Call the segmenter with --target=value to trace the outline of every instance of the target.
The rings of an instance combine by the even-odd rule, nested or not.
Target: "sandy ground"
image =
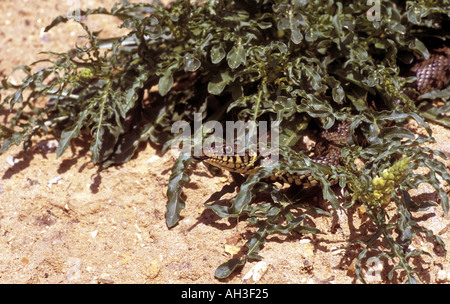
[[[187,205],[179,225],[170,230],[165,225],[166,188],[173,160],[170,154],[163,155],[151,145],[144,146],[129,163],[100,172],[91,164],[88,143],[78,140],[73,141],[71,149],[58,159],[54,151],[55,140],[52,136],[35,138],[33,147],[26,153],[21,152],[21,147],[15,147],[0,156],[0,283],[229,283],[254,282],[243,278],[258,263],[253,261],[246,264],[240,272],[223,281],[213,278],[216,267],[230,258],[232,246],[243,246],[252,229],[243,221],[221,219],[203,207],[208,198],[231,180],[228,175],[212,177],[202,164],[193,167],[190,182],[186,188]],[[323,233],[315,236],[298,234],[272,236],[260,252],[266,267],[258,283],[356,283],[353,262],[361,247],[357,245],[346,247],[349,240],[364,238],[370,228],[358,210],[333,211],[323,202],[322,207],[331,211],[332,217],[318,217],[313,221]],[[3,16],[0,22],[0,71],[7,75],[17,65],[30,63],[43,57],[39,51],[66,51],[82,32],[76,23],[68,23],[44,34],[42,30],[56,15],[65,14],[76,1],[1,0],[0,7]],[[412,247],[427,250],[432,255],[413,258],[412,262],[424,283],[449,282],[450,264],[436,245],[424,236],[418,236]],[[450,216],[444,216],[440,208],[432,208],[427,212],[416,215],[420,224],[438,233],[450,249]],[[109,27],[102,35],[121,32],[116,27],[119,23],[112,18],[89,18],[89,24],[97,29]],[[432,125],[437,142],[433,147],[449,153],[450,132],[442,127]],[[387,282],[387,272],[393,266],[391,262],[379,265],[374,262],[369,279],[374,283]],[[110,8],[114,1],[80,0],[82,8],[102,6]],[[416,195],[435,196],[425,185]],[[11,79],[19,83],[21,76],[15,74]],[[398,272],[390,282],[398,282]]]

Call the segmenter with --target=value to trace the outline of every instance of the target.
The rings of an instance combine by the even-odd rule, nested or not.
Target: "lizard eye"
[[[233,147],[230,145],[226,145],[225,147],[225,151],[226,155],[231,155],[233,152]]]

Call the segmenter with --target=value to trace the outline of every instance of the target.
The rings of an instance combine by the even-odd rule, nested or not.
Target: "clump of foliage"
[[[48,66],[32,73],[33,65],[17,67],[27,74],[20,85],[10,84],[5,77],[2,82],[3,89],[15,89],[14,93],[3,99],[2,106],[13,112],[8,126],[1,125],[2,153],[15,144],[23,143],[24,150],[31,146],[31,137],[52,131],[60,137],[57,155],[62,155],[72,140],[84,133],[90,135],[92,160],[102,168],[128,161],[134,154],[140,142],[149,141],[160,144],[165,152],[175,136],[170,129],[174,122],[182,120],[193,123],[195,113],[201,113],[204,120],[276,121],[280,123],[281,161],[259,169],[242,183],[237,194],[226,206],[213,203],[206,206],[221,217],[245,219],[258,228],[246,244],[246,253],[219,266],[215,277],[226,278],[248,260],[262,259],[258,253],[268,236],[275,233],[318,233],[316,228],[302,224],[307,217],[312,222],[311,214],[330,215],[326,211],[304,204],[301,199],[263,180],[275,171],[308,172],[323,183],[323,197],[335,208],[349,208],[356,203],[363,205],[376,229],[367,239],[356,240],[364,246],[357,259],[356,274],[363,281],[364,262],[368,254],[398,262],[388,275],[392,278],[397,269],[410,282],[416,282],[416,274],[409,262],[414,256],[429,253],[409,246],[418,233],[432,237],[441,247],[445,246],[439,237],[417,223],[413,213],[434,206],[436,202],[414,202],[408,192],[424,182],[436,188],[443,211],[448,212],[448,197],[441,184],[450,181],[445,165],[433,156],[445,157],[442,153],[427,148],[425,144],[433,141],[431,130],[423,117],[450,127],[449,119],[444,114],[450,107],[448,91],[435,91],[414,101],[402,92],[415,78],[402,77],[402,68],[413,63],[414,58],[426,59],[434,46],[423,44],[430,41],[441,46],[448,38],[449,7],[442,1],[378,1],[373,8],[364,1],[304,0],[214,0],[193,4],[185,0],[174,1],[168,8],[147,3],[129,4],[124,1],[109,10],[103,8],[80,11],[83,17],[100,14],[115,16],[123,20],[122,27],[129,29],[128,35],[102,40],[80,20],[76,20],[85,30],[88,43],[64,53],[49,52]],[[311,162],[306,153],[292,149],[308,127],[316,126],[325,130],[344,118],[351,121],[352,139],[342,149],[344,165],[330,168]],[[182,153],[174,165],[168,186],[167,225],[172,228],[179,220],[179,214],[185,204],[181,194],[183,185],[190,179],[185,170],[194,159]],[[337,177],[349,204],[341,205],[326,178],[327,174]],[[405,127],[412,119],[428,132],[428,136],[417,136]],[[69,17],[59,16],[45,30],[69,21]],[[50,99],[45,107],[36,107],[35,100],[42,97]],[[427,167],[430,173],[425,176],[414,173],[417,167]],[[265,202],[256,202],[256,193],[268,194]],[[440,97],[441,104],[433,105],[430,100]],[[372,13],[379,8],[379,21]],[[360,167],[354,163],[357,159],[364,161]],[[149,91],[158,84],[158,92]],[[388,217],[387,205],[393,206]]]

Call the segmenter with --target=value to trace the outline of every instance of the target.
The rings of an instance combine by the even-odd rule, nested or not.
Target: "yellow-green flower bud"
[[[87,68],[83,68],[80,72],[79,76],[81,80],[86,81],[87,81],[91,80],[94,76],[94,74],[91,69]]]
[[[393,164],[390,168],[386,169],[381,173],[381,177],[375,177],[372,181],[372,185],[374,189],[372,193],[373,198],[378,202],[375,203],[381,205],[389,203],[391,194],[396,184],[399,184],[405,177],[407,173],[409,166],[410,158],[404,157]]]
[[[382,189],[385,185],[386,181],[384,179],[377,177],[372,180],[372,185],[377,189]]]
[[[377,199],[379,199],[384,195],[382,194],[377,190],[376,189],[373,193],[373,196]]]

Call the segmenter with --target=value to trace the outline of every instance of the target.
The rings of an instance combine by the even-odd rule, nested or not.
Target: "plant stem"
[[[413,271],[409,265],[405,257],[404,251],[400,247],[392,238],[392,236],[387,230],[385,220],[384,222],[385,214],[384,209],[378,209],[379,212],[377,212],[367,206],[365,206],[368,213],[379,230],[383,235],[386,243],[391,249],[395,256],[399,258],[399,263],[400,267],[404,269],[408,277],[408,282],[416,282],[413,275]]]

